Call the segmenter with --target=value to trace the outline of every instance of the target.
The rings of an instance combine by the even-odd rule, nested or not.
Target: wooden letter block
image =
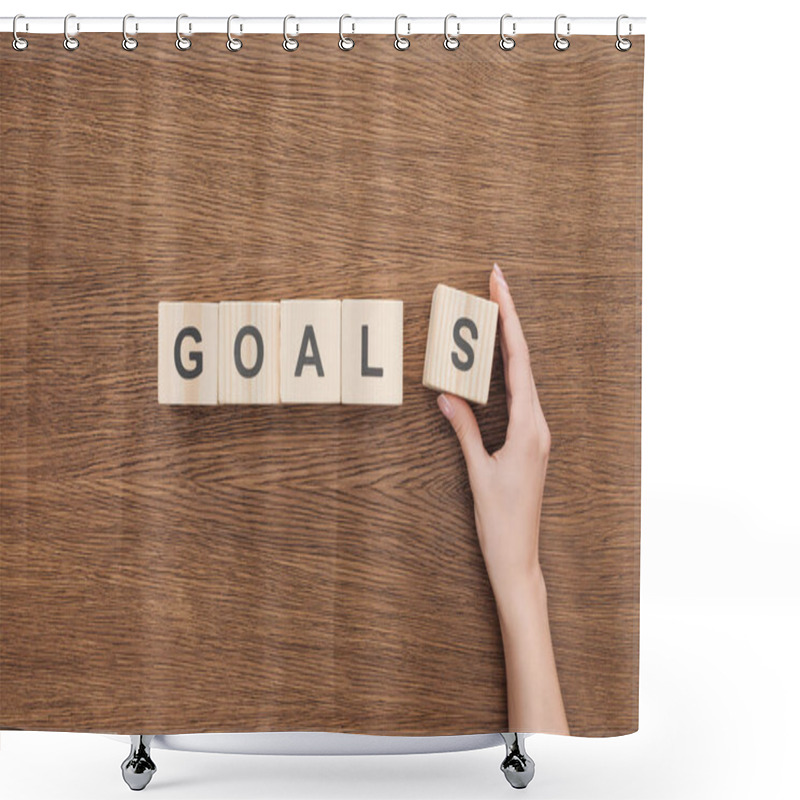
[[[206,303],[160,302],[158,308],[158,401],[163,404],[194,405],[217,405],[218,359],[218,303]]]
[[[402,404],[403,386],[403,302],[396,300],[344,299],[342,303],[342,339],[341,354],[342,402],[346,404],[396,405]]]
[[[339,403],[341,399],[340,365],[341,353],[341,300],[284,300],[280,302],[281,354],[280,375],[281,401],[285,403]]]
[[[476,403],[485,404],[488,398],[497,323],[498,307],[496,303],[444,285],[440,283],[433,292],[423,376],[423,385],[428,388],[458,395]]]
[[[219,404],[275,404],[280,402],[280,302],[221,302],[219,308]]]

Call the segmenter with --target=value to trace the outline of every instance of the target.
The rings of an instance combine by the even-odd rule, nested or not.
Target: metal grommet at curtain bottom
[[[503,14],[500,19],[500,38],[499,45],[502,50],[509,51],[515,47],[515,40],[510,36],[504,32],[504,26],[505,20],[511,18],[513,14]],[[515,32],[515,23],[512,23],[512,32]]]
[[[448,50],[452,51],[458,48],[460,44],[459,39],[457,38],[460,27],[459,23],[457,21],[456,29],[457,31],[456,36],[451,35],[448,30],[448,24],[450,19],[457,18],[457,14],[447,14],[444,20],[444,37],[443,46]]]
[[[17,23],[19,19],[25,19],[25,15],[19,14],[14,16],[12,24],[12,47],[17,51],[21,51],[27,49],[29,42],[25,39],[20,37],[17,32]]]
[[[406,50],[410,47],[411,43],[410,39],[400,36],[399,31],[399,23],[400,19],[407,19],[407,15],[401,14],[395,18],[395,39],[394,46],[398,51],[402,51]],[[410,25],[409,27],[409,34],[410,32]]]
[[[631,49],[632,43],[630,40],[622,37],[620,31],[620,24],[623,19],[628,19],[628,15],[621,15],[617,18],[616,25],[616,36],[617,40],[615,44],[616,49],[621,52],[625,52]]]
[[[227,22],[227,38],[226,47],[231,52],[236,52],[242,48],[243,44],[242,40],[232,36],[231,29],[231,25],[232,21],[240,18],[236,15],[229,15]]]
[[[288,33],[287,25],[290,19],[295,19],[296,17],[292,15],[286,15],[284,19],[283,28],[283,32],[284,40],[282,44],[283,47],[286,51],[291,52],[295,51],[299,46],[299,42],[297,38],[291,37]]]
[[[138,40],[135,38],[128,35],[127,30],[127,20],[134,18],[134,14],[127,14],[123,17],[122,30],[123,37],[121,45],[124,50],[129,51],[135,50],[138,45]]]
[[[341,50],[346,51],[353,49],[355,43],[353,39],[349,37],[345,37],[343,31],[343,23],[345,19],[352,19],[351,15],[347,14],[343,14],[339,20],[339,41],[338,45]]]
[[[74,51],[79,47],[79,43],[78,39],[70,35],[68,31],[68,24],[70,19],[76,18],[76,14],[66,14],[64,21],[64,39],[63,46],[68,51]]]
[[[559,51],[565,51],[570,45],[569,40],[561,36],[558,29],[559,21],[567,18],[565,14],[560,14],[555,17],[554,28],[554,33],[555,37],[554,44],[554,48]],[[570,24],[568,21],[567,26],[567,37],[570,33]]]
[[[192,43],[190,39],[181,34],[180,25],[182,19],[188,18],[188,14],[183,14],[179,14],[176,19],[176,48],[181,51],[184,51],[190,48]],[[191,24],[190,26],[190,32],[191,30]]]

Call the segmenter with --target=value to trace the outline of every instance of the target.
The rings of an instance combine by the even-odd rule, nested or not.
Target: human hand
[[[477,533],[497,607],[505,651],[510,731],[569,733],[555,665],[548,620],[546,591],[539,561],[539,525],[551,440],[534,382],[527,343],[507,283],[497,263],[490,276],[490,298],[498,303],[501,347],[504,366],[509,421],[504,445],[491,456],[485,449],[474,413],[466,400],[443,392],[437,403],[457,434],[466,463],[473,496]]]
[[[528,346],[507,284],[499,266],[495,264],[490,276],[490,298],[499,305],[499,324],[501,347],[504,364],[509,421],[504,445],[491,456],[485,449],[475,416],[469,404],[463,399],[446,393],[439,396],[438,403],[442,412],[450,421],[460,442],[466,463],[473,495],[477,533],[499,612],[513,605],[522,586],[543,584],[539,563],[539,522],[550,447],[550,433],[540,404],[531,369]]]

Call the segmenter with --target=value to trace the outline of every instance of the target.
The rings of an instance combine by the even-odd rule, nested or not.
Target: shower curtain
[[[274,35],[252,36],[233,54],[219,35],[197,34],[190,50],[178,51],[172,35],[149,35],[127,53],[116,34],[87,34],[73,53],[55,36],[37,36],[23,53],[0,47],[2,106],[0,346],[2,567],[0,727],[101,732],[324,731],[396,735],[464,734],[507,730],[504,661],[496,610],[477,539],[469,482],[459,445],[422,378],[431,295],[438,282],[486,298],[490,265],[500,263],[514,294],[552,442],[541,520],[541,559],[559,679],[572,735],[601,736],[629,733],[637,728],[640,465],[642,36],[620,53],[612,36],[576,36],[562,53],[548,36],[527,36],[503,52],[496,36],[471,35],[449,52],[439,36],[414,36],[409,50],[397,52],[392,36],[364,35],[345,53],[332,35],[309,35],[289,54]],[[159,301],[279,300],[288,298],[394,298],[405,303],[402,406],[272,405],[165,406],[156,400]],[[487,405],[474,407],[489,452],[502,445],[507,421],[503,367],[497,347]]]

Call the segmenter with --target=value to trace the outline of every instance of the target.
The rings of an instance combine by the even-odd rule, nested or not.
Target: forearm
[[[549,627],[546,590],[539,566],[539,524],[551,439],[531,369],[530,353],[507,281],[498,265],[494,264],[490,280],[490,297],[497,305],[506,388],[509,421],[504,445],[490,455],[484,446],[475,415],[467,400],[448,393],[438,396],[439,406],[458,437],[467,466],[474,503],[476,529],[498,609],[505,655],[508,693],[508,732],[524,733],[543,732],[569,734],[558,678]]]
[[[515,587],[514,593],[496,596],[506,664],[508,711],[508,730],[514,732],[569,733],[556,667],[548,619],[546,588],[539,569],[529,579]]]

